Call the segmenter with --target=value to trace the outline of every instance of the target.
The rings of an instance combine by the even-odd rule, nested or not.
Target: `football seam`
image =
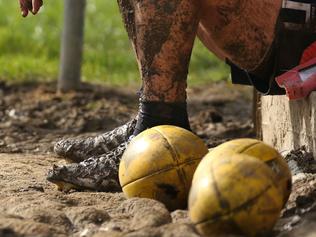
[[[123,189],[124,187],[137,181],[140,180],[156,175],[173,169],[180,169],[178,168],[182,169],[182,167],[180,167],[190,163],[195,163],[193,162],[201,160],[201,158],[196,158],[198,159],[194,159],[181,163],[177,164],[177,166],[170,166],[167,168],[162,169],[154,172],[153,173],[139,178],[129,182],[123,185],[122,186]]]
[[[163,132],[156,128],[152,128],[156,131],[166,140],[168,145],[171,149],[172,154],[174,154],[175,158],[174,158],[177,165],[178,167],[180,164],[180,157],[179,153],[176,148],[172,145],[170,141],[169,141],[167,136],[165,136]],[[185,189],[189,189],[190,188],[190,184],[188,187],[187,182],[187,180],[184,180],[186,177],[184,170],[181,168],[176,170],[178,171],[176,172],[181,172],[179,173],[181,174],[177,173],[179,174],[177,175],[181,175],[182,178],[180,180]]]
[[[250,203],[254,202],[259,199],[261,195],[265,194],[269,189],[273,187],[273,185],[270,185],[268,186],[258,194],[244,203],[239,206],[234,208],[235,209],[230,210],[229,212],[222,215],[218,215],[212,218],[195,223],[194,224],[194,225],[198,225],[203,224],[208,222],[213,223],[221,219],[230,215],[232,215],[238,212],[249,205],[247,204],[251,204]],[[280,211],[278,210],[274,209],[276,210],[274,211]]]
[[[238,152],[238,153],[242,153],[246,151],[250,148],[256,145],[262,143],[260,142],[256,142],[252,144],[245,147],[245,148]]]

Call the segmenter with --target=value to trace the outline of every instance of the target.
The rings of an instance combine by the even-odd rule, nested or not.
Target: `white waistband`
[[[310,20],[313,13],[312,14],[312,9],[313,7],[311,3],[300,3],[295,1],[287,0],[283,0],[283,3],[282,7],[285,8],[300,10],[306,11],[306,22],[308,22]]]

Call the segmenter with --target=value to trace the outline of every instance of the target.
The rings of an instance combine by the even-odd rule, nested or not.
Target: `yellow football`
[[[237,234],[251,236],[266,235],[272,230],[280,215],[283,204],[283,197],[275,181],[275,175],[270,168],[261,161],[256,158],[243,154],[233,154],[229,156],[214,156],[209,153],[201,162],[195,172],[189,197],[189,216],[199,232],[204,236],[225,236],[228,234]]]
[[[291,172],[287,163],[278,151],[272,147],[259,140],[245,138],[247,139],[238,139],[227,142],[222,144],[218,146],[212,150],[210,156],[218,156],[223,157],[231,154],[232,153],[244,154],[252,156],[257,158],[264,162],[272,169],[275,174],[278,185],[283,193],[284,201],[284,205],[285,205],[290,195],[291,191],[292,181],[292,177]]]
[[[207,154],[208,150],[206,146],[202,140],[191,132],[179,127],[164,125],[166,126],[158,126],[144,131],[132,140],[122,157],[119,169],[119,178],[123,191],[127,198],[134,197],[150,198],[158,200],[165,204],[171,210],[185,208],[187,205],[187,199],[190,188],[193,175],[198,164],[203,156]]]

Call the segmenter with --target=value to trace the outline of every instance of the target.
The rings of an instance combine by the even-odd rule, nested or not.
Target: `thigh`
[[[201,17],[198,35],[207,48],[213,51],[222,58],[226,58],[243,68],[249,70],[255,69],[261,62],[273,42],[275,35],[276,25],[282,3],[282,0],[201,0],[202,7]]]

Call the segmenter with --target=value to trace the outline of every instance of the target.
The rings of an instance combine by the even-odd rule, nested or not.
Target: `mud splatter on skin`
[[[245,27],[244,32],[240,32],[240,34],[235,36],[234,40],[226,44],[223,48],[228,54],[233,56],[230,60],[238,62],[238,61],[242,61],[242,65],[251,65],[253,62],[253,51],[249,49],[249,45],[254,44],[259,45],[254,48],[262,50],[256,54],[264,55],[269,45],[267,44],[268,40],[265,35],[264,30],[257,27],[248,23],[247,24],[247,31]],[[235,0],[231,1],[224,1],[218,6],[216,10],[218,13],[220,20],[217,22],[221,23],[214,26],[215,32],[220,34],[224,27],[229,27],[233,20],[238,20],[247,6],[247,1],[243,0]]]
[[[225,46],[224,50],[225,50],[230,54],[232,55],[231,61],[238,61],[242,62],[242,65],[251,65],[253,61],[253,51],[248,49],[248,43],[245,39],[241,37],[237,37],[235,41],[230,43]],[[260,51],[256,52],[260,55],[265,55],[266,51],[269,47],[269,46],[263,30],[261,29],[253,29],[252,31],[256,33],[252,36],[254,38],[252,39],[248,39],[254,42],[257,46],[256,48],[260,49]]]
[[[151,1],[137,0],[132,0],[126,1],[118,0],[123,18],[126,28],[135,50],[143,82],[143,87],[141,99],[145,101],[154,101],[177,102],[186,100],[186,80],[188,71],[188,67],[199,20],[198,7],[195,1],[189,0],[177,0],[171,1],[165,0],[161,1],[155,0]]]
[[[172,24],[171,16],[175,13],[180,2],[179,0],[173,2],[163,1],[153,1],[152,4],[148,4],[147,1],[142,0],[138,0],[137,3],[140,7],[147,8],[151,8],[153,4],[155,9],[154,14],[148,22],[149,24],[139,26],[142,27],[141,31],[144,31],[144,35],[143,42],[140,42],[140,46],[144,52],[144,57],[141,62],[143,68],[147,68],[150,70],[142,72],[145,74],[148,73],[148,75],[143,75],[143,77],[150,76],[155,70],[151,72],[150,68],[152,65],[155,56],[159,54],[163,45],[168,39],[170,35],[170,31]],[[142,11],[146,13],[146,8]]]
[[[202,40],[209,49],[212,50],[222,58],[226,58],[235,64],[244,69],[249,71],[253,71],[257,69],[263,61],[262,60],[269,51],[275,37],[277,20],[282,2],[282,0],[271,1],[269,0],[260,1],[254,0],[227,0],[223,1],[217,0],[211,1],[202,1],[202,9],[199,34]]]
[[[226,26],[231,22],[233,17],[241,15],[242,11],[245,6],[246,1],[244,0],[230,0],[226,1],[222,1],[220,5],[217,7],[217,11],[221,20],[220,19],[221,24],[214,27],[218,31],[222,30],[222,27]]]

